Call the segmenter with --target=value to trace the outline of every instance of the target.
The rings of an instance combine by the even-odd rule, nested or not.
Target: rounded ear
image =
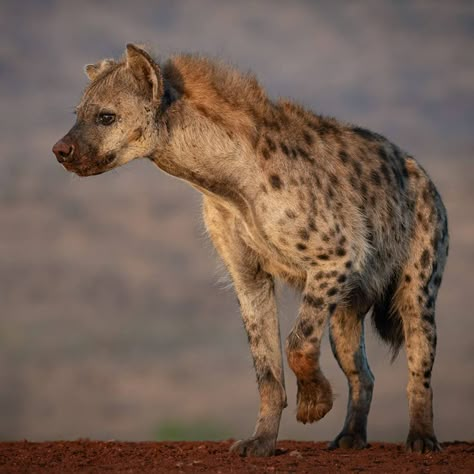
[[[160,102],[163,94],[163,80],[160,68],[146,51],[139,47],[133,44],[127,44],[126,49],[126,65],[151,98],[153,102]]]
[[[117,63],[112,59],[104,59],[94,64],[85,65],[84,70],[86,74],[91,81],[95,80],[100,74],[113,65]]]

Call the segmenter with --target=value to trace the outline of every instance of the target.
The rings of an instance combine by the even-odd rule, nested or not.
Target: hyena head
[[[76,122],[69,132],[53,146],[53,152],[61,164],[68,170],[80,176],[88,176],[100,174],[137,158],[149,156],[159,145],[160,137],[157,116],[160,112],[164,89],[160,68],[144,50],[134,45],[128,44],[126,50],[125,58],[119,62],[106,59],[84,68],[90,81],[76,110],[77,116]]]

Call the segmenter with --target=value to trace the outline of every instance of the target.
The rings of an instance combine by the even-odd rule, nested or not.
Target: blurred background
[[[378,131],[414,155],[430,173],[445,200],[450,219],[451,253],[438,304],[439,345],[433,380],[436,429],[440,440],[474,439],[474,339],[473,294],[474,104],[474,2],[470,1],[328,2],[306,1],[99,1],[1,1],[0,15],[0,439],[73,439],[81,437],[134,440],[244,437],[252,432],[258,406],[257,385],[235,297],[222,281],[218,261],[203,230],[198,193],[143,160],[102,176],[81,179],[66,173],[51,154],[51,147],[74,123],[73,109],[87,83],[82,67],[105,57],[120,57],[127,42],[145,43],[159,59],[180,51],[197,51],[228,60],[243,70],[253,70],[273,97],[288,96],[317,111]],[[404,352],[392,366],[387,351],[367,323],[368,355],[377,382],[368,430],[370,439],[403,441],[407,433],[406,368]],[[289,404],[282,421],[281,438],[328,440],[337,434],[344,420],[347,396],[346,382],[324,341],[322,365],[338,396],[333,409],[320,423],[306,427],[295,422],[295,377],[286,367]],[[296,316],[298,297],[279,287],[282,334],[286,337]]]

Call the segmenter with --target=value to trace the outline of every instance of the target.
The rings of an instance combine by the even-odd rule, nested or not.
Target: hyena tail
[[[398,287],[398,278],[393,278],[391,282],[384,292],[375,303],[372,310],[372,321],[374,327],[383,341],[390,345],[392,357],[391,362],[395,360],[403,344],[404,340],[403,324],[400,316],[393,304],[396,291]]]

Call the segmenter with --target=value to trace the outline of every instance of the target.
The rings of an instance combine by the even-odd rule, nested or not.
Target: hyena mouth
[[[106,166],[110,164],[114,161],[115,161],[116,157],[115,153],[109,153],[101,160],[101,164],[106,165]]]
[[[64,164],[65,168],[69,171],[73,172],[78,175],[82,177],[92,176],[101,174],[113,168],[113,165],[116,159],[116,153],[110,153],[95,162],[88,162],[86,161],[67,164],[67,163]]]

